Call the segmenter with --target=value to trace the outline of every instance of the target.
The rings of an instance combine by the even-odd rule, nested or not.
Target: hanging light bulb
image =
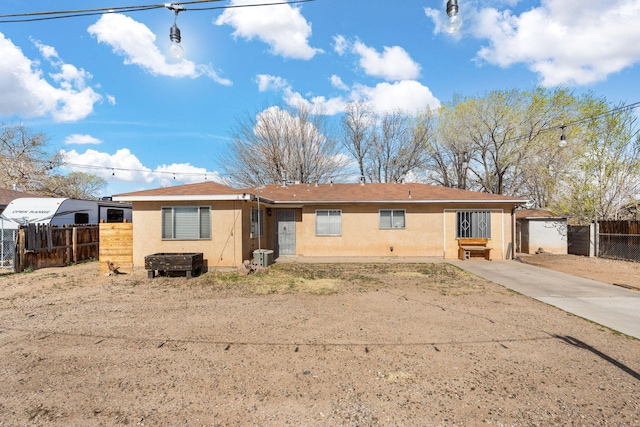
[[[167,51],[168,55],[174,60],[179,61],[183,59],[184,55],[184,49],[180,44],[181,40],[181,36],[180,29],[178,28],[176,23],[179,12],[183,11],[185,8],[179,5],[170,4],[166,6],[169,10],[173,10],[175,14],[173,26],[170,29],[170,44]]]
[[[448,0],[446,7],[447,19],[445,23],[445,29],[448,33],[452,34],[457,32],[461,27],[462,21],[458,13],[459,9],[457,0]]]
[[[559,146],[561,147],[565,147],[567,146],[567,142],[564,129],[565,129],[566,126],[562,125],[564,126],[560,126],[562,133],[560,139]]]

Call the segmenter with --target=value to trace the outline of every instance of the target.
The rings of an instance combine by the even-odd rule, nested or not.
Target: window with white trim
[[[341,214],[342,214],[341,210],[316,210],[316,236],[341,236]]]
[[[403,229],[406,227],[406,223],[405,219],[406,215],[406,210],[400,210],[380,209],[379,212],[379,229]]]
[[[491,211],[459,211],[457,214],[457,238],[491,238]]]
[[[161,207],[162,217],[162,240],[196,240],[211,239],[211,221],[210,206],[199,207],[180,206],[176,207]]]
[[[251,207],[251,226],[250,237],[253,238],[264,235],[264,217],[262,208],[259,210],[255,207]]]

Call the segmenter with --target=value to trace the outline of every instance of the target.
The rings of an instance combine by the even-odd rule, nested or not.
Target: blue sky
[[[52,149],[62,150],[69,165],[63,172],[74,170],[103,176],[109,183],[106,195],[149,188],[223,178],[221,157],[237,118],[272,106],[304,102],[319,108],[332,120],[338,120],[347,102],[367,99],[380,111],[402,109],[411,112],[450,101],[454,94],[473,96],[499,89],[561,86],[606,97],[612,104],[640,102],[640,0],[554,0],[532,1],[506,0],[459,0],[462,30],[452,35],[443,30],[446,0],[316,0],[308,3],[200,11],[190,10],[191,4],[177,18],[185,54],[182,62],[169,59],[166,52],[175,14],[167,9],[18,23],[0,23],[0,123],[23,123],[33,131],[47,134]],[[151,4],[107,0],[85,1],[2,0],[2,14]],[[278,0],[232,0],[204,6],[274,3]]]

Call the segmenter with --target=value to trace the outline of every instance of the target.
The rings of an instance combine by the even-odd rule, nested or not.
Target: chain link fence
[[[0,272],[7,270],[13,271],[13,267],[16,241],[17,237],[18,230],[14,229],[0,229]]]
[[[601,233],[599,235],[599,256],[606,258],[620,259],[640,262],[640,234],[623,234]]]

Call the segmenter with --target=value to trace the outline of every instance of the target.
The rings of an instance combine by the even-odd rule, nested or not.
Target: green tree
[[[625,217],[625,207],[636,200],[640,191],[640,139],[637,116],[623,104],[613,107],[603,98],[598,98],[590,94],[583,96],[580,113],[584,118],[567,129],[572,133],[568,147],[576,158],[562,183],[563,189],[556,205],[556,209],[586,222],[596,219],[621,219]]]
[[[483,97],[455,97],[453,102],[443,105],[438,118],[438,137],[433,142],[430,152],[430,179],[439,184],[497,194],[521,195],[535,193],[537,189],[530,187],[554,159],[553,138],[548,131],[560,125],[566,118],[575,99],[571,93],[564,89],[552,90],[538,88],[528,92],[514,89],[490,92]]]

